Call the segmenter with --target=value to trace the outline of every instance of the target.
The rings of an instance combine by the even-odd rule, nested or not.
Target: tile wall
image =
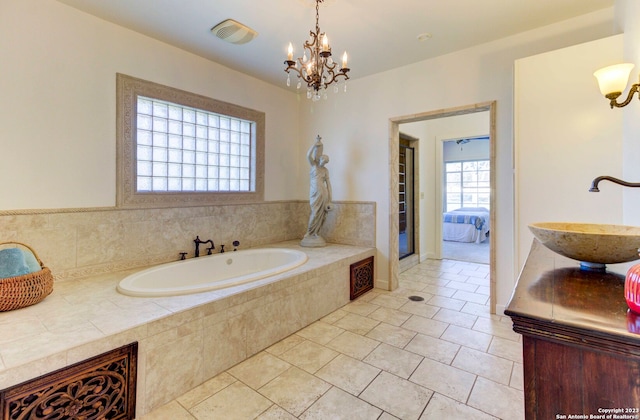
[[[193,256],[193,240],[198,234],[202,240],[213,239],[218,252],[223,243],[226,250],[231,250],[234,239],[240,241],[240,249],[300,238],[304,235],[309,215],[309,204],[304,201],[279,201],[254,204],[155,209],[95,209],[40,211],[0,211],[0,242],[15,241],[27,244],[33,248],[58,281],[101,274],[177,260],[180,252],[188,252],[189,257]],[[328,242],[375,248],[375,202],[337,202],[329,214],[322,234]]]

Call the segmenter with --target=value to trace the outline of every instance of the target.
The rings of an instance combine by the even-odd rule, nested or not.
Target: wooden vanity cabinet
[[[524,390],[526,419],[640,419],[640,316],[628,311],[624,296],[624,274],[630,264],[609,266],[606,272],[585,271],[580,269],[578,262],[555,254],[534,240],[531,251],[523,269],[505,313],[512,318],[514,331],[523,335]]]

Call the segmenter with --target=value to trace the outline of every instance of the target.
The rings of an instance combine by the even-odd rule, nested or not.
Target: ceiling
[[[427,59],[612,6],[615,0],[325,0],[320,5],[320,30],[327,33],[336,62],[347,51],[349,55],[350,78],[354,79]],[[308,39],[310,30],[315,29],[315,0],[57,0],[62,3],[191,52],[257,78],[284,88],[286,80],[283,63],[286,58],[288,42],[293,42],[295,58],[302,54],[302,43]],[[257,31],[258,35],[253,41],[242,45],[231,44],[214,36],[209,29],[229,17]],[[420,42],[417,35],[431,33],[431,38]]]

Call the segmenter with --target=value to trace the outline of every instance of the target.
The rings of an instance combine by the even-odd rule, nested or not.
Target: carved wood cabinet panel
[[[0,415],[2,420],[61,419],[88,420],[97,419],[135,419],[137,363],[137,341],[130,344],[31,380],[0,391]]]

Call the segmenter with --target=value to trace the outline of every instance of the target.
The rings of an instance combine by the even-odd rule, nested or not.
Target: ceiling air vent
[[[255,38],[258,35],[256,31],[232,19],[228,19],[221,22],[212,28],[211,31],[217,37],[227,42],[235,44],[244,44],[249,42]]]

